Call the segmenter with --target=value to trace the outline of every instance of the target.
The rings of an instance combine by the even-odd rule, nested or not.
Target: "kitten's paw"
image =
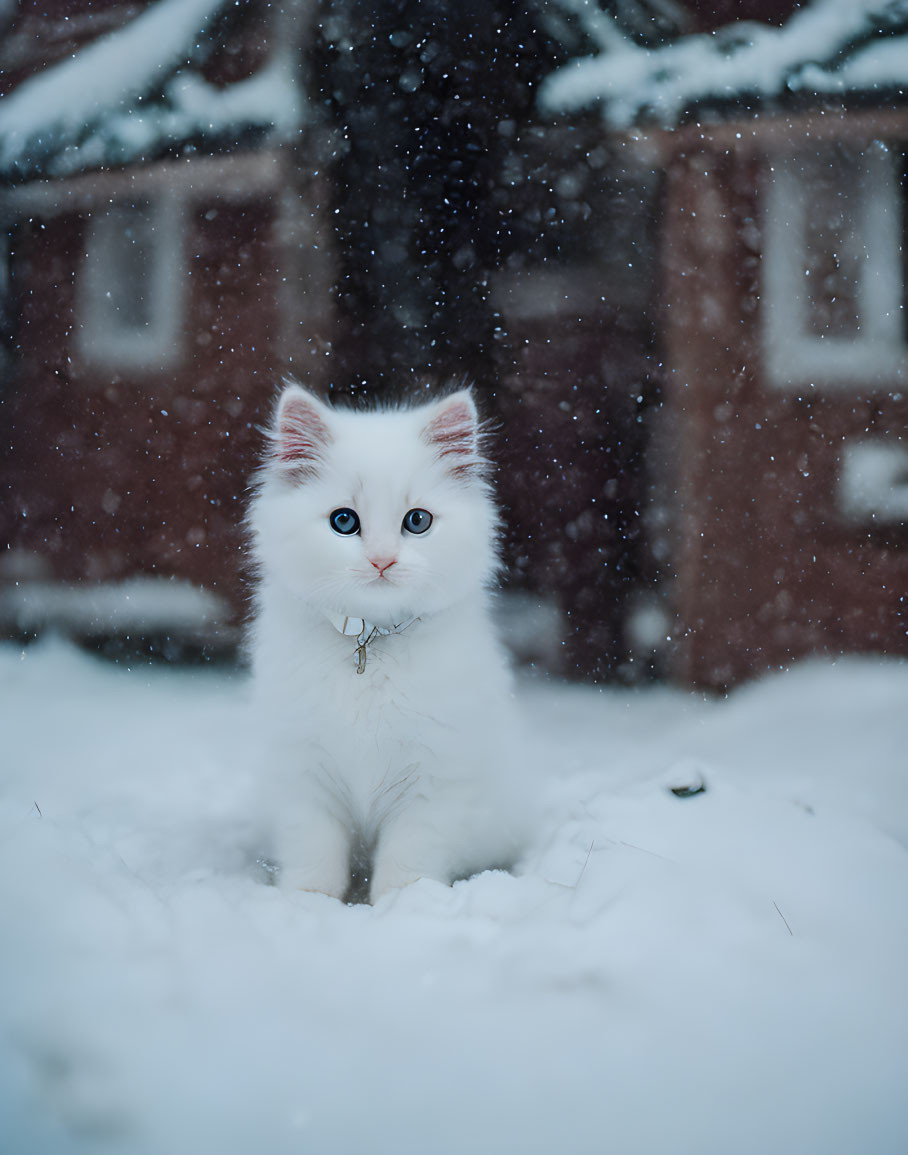
[[[283,890],[323,894],[341,900],[344,896],[350,882],[346,875],[328,875],[311,868],[281,866],[279,884]]]
[[[412,820],[402,821],[383,833],[378,845],[373,863],[370,899],[372,904],[391,891],[398,890],[424,878],[447,884],[451,882],[450,860],[444,848],[438,844],[438,837],[432,824],[419,814],[407,816]]]
[[[377,864],[373,872],[370,890],[370,901],[373,905],[381,898],[391,892],[402,889],[418,881],[428,878],[446,885],[450,884],[450,877],[446,871],[429,867],[419,869],[391,862]]]
[[[374,905],[377,901],[389,893],[399,890],[420,880],[421,876],[417,874],[394,876],[377,875],[373,878],[370,888],[370,903]]]
[[[349,849],[349,835],[337,824],[316,815],[305,816],[279,830],[276,837],[276,848],[280,862],[278,884],[284,890],[322,893],[338,899],[342,899],[350,883]]]

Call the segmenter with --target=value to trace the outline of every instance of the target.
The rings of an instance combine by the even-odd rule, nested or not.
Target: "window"
[[[111,369],[152,371],[171,365],[180,356],[183,279],[182,222],[180,207],[173,197],[115,203],[92,214],[87,230],[84,259],[77,288],[78,328],[78,349],[83,360]]]
[[[893,525],[908,523],[908,444],[878,438],[852,441],[844,447],[838,490],[839,507],[848,520],[863,524]]]
[[[765,364],[768,380],[780,388],[807,385],[840,387],[890,383],[908,370],[908,349],[905,338],[901,191],[893,152],[879,141],[862,152],[829,145],[810,155],[791,157],[773,164],[766,197],[765,242],[762,296]]]

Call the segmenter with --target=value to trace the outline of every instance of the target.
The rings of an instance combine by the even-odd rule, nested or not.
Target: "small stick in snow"
[[[34,806],[38,813],[39,817],[43,817],[41,810],[36,801],[34,801]]]
[[[589,848],[584,862],[580,872],[573,886],[573,890],[577,888],[581,880],[589,862],[595,843],[592,841]]]
[[[788,922],[785,918],[777,904],[773,900],[773,904],[783,922],[788,930],[789,934],[793,937],[793,932]]]

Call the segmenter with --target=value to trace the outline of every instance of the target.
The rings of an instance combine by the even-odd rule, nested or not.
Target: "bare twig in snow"
[[[793,932],[787,920],[774,900],[773,904],[777,912],[788,930],[789,934],[793,937]]]

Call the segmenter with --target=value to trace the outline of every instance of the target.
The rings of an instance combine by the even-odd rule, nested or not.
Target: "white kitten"
[[[514,775],[507,768],[518,759],[506,666],[489,622],[486,589],[496,571],[496,520],[473,400],[466,390],[424,406],[359,411],[329,408],[293,383],[283,391],[271,432],[271,445],[249,517],[259,578],[252,648],[258,707],[262,713],[281,884],[345,898],[376,898],[423,876],[446,881],[514,861],[523,824]]]

